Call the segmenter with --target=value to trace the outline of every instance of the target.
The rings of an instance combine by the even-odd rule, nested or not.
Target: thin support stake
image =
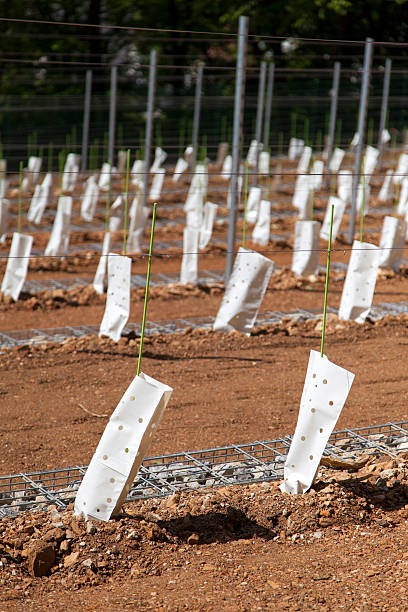
[[[23,163],[24,162],[20,161],[19,168],[19,181],[18,202],[18,210],[17,229],[18,233],[21,233],[22,221],[22,194],[23,172]]]
[[[327,299],[328,293],[329,274],[330,266],[331,245],[332,239],[332,232],[334,209],[334,205],[332,205],[331,210],[330,228],[328,248],[327,258],[326,275],[325,288],[324,301],[323,324],[322,328],[321,347],[321,357],[323,357],[324,351],[325,330],[326,326]]]
[[[127,225],[128,209],[129,187],[130,162],[130,149],[127,150],[126,173],[125,196],[124,226],[123,247],[123,254],[126,255],[127,239]]]
[[[149,288],[150,278],[150,274],[152,254],[153,245],[157,203],[154,203],[153,208],[152,223],[150,241],[147,272],[146,282],[144,303],[141,333],[139,348],[138,362],[137,367],[137,375],[140,375],[141,361],[143,348],[143,344],[145,327],[147,308]]]
[[[110,211],[111,199],[112,177],[112,165],[113,164],[109,163],[109,182],[105,205],[105,232],[109,232],[109,219]]]
[[[243,248],[245,248],[246,240],[246,224],[247,206],[248,192],[248,188],[249,168],[248,161],[246,161],[245,183],[244,198],[244,208],[243,229],[243,237],[242,244]]]
[[[364,215],[365,193],[365,158],[363,158],[362,169],[362,201],[361,205],[360,226],[360,243],[364,242],[363,241],[363,237]]]

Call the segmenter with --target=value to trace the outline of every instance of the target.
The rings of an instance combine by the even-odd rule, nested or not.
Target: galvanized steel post
[[[82,140],[81,159],[81,171],[85,173],[87,166],[88,152],[89,136],[90,116],[91,104],[92,82],[92,71],[87,69],[86,73],[85,88],[84,108],[83,121]]]
[[[149,175],[151,156],[152,139],[153,133],[154,108],[156,84],[157,54],[156,50],[152,50],[150,54],[149,76],[148,95],[145,140],[144,163],[144,176],[142,200],[143,207],[146,206],[147,198]]]
[[[334,146],[335,133],[337,112],[339,87],[341,66],[340,62],[335,62],[334,67],[332,88],[330,93],[331,95],[330,120],[329,127],[329,134],[326,165],[325,189],[328,189],[330,184],[330,170],[329,168],[333,152]]]
[[[245,83],[246,57],[248,30],[248,18],[244,16],[239,17],[238,47],[236,71],[234,108],[231,179],[230,186],[230,203],[229,220],[228,243],[226,266],[225,275],[227,282],[231,274],[235,251],[236,221],[237,212],[238,178],[240,167],[240,160],[244,103]]]
[[[381,170],[382,165],[382,161],[384,145],[383,140],[383,131],[385,130],[387,114],[388,100],[389,95],[390,83],[391,69],[392,63],[391,59],[387,58],[385,64],[385,68],[383,86],[382,99],[380,121],[378,139],[378,145],[379,153],[378,166]]]
[[[373,39],[367,37],[365,45],[364,64],[360,101],[358,124],[358,132],[359,138],[356,151],[352,189],[352,194],[350,220],[349,227],[348,240],[350,244],[353,242],[354,236],[356,212],[357,197],[364,141],[367,108],[370,80],[370,75],[372,59],[372,47]]]

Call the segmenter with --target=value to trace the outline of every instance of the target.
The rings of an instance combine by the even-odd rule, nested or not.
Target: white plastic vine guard
[[[263,151],[262,150],[262,143],[258,143],[256,139],[252,139],[249,147],[246,161],[247,161],[249,167],[254,167],[256,164],[256,160],[257,152]]]
[[[188,169],[188,162],[183,158],[178,158],[173,175],[172,180],[176,183],[179,179],[182,174]]]
[[[270,224],[271,216],[270,211],[271,205],[270,201],[261,200],[259,208],[258,218],[252,234],[252,241],[262,246],[267,246],[269,242],[270,234]]]
[[[202,225],[200,229],[199,244],[199,249],[204,249],[209,243],[211,239],[212,234],[213,226],[215,220],[218,207],[217,205],[211,202],[207,201],[204,206],[204,210],[203,219]]]
[[[149,447],[152,438],[162,417],[172,393],[173,389],[141,372],[139,376],[135,377],[112,414],[89,465],[76,496],[73,514],[89,519],[107,521],[120,511]]]
[[[351,141],[350,146],[352,148],[357,146],[359,142],[360,138],[360,136],[358,132],[355,132]]]
[[[42,158],[34,156],[30,156],[28,161],[27,170],[26,168],[27,173],[22,182],[22,191],[24,192],[32,186],[36,185],[41,168],[42,162]]]
[[[224,160],[222,167],[221,173],[221,177],[226,180],[229,180],[231,176],[232,168],[232,157],[231,155],[227,155]]]
[[[156,147],[155,152],[155,157],[152,165],[150,169],[150,172],[154,173],[158,171],[162,166],[167,157],[167,153],[160,147]]]
[[[337,179],[338,187],[337,189],[338,197],[347,203],[351,202],[352,194],[352,175],[351,171],[347,170],[342,170],[338,172]]]
[[[289,144],[288,153],[288,159],[292,161],[301,156],[304,146],[304,141],[301,139],[291,137]]]
[[[323,180],[324,166],[324,162],[320,160],[315,160],[310,174],[311,178],[311,182],[312,188],[316,191],[320,189],[322,185]]]
[[[374,293],[380,257],[380,252],[376,245],[368,243],[361,243],[355,239],[353,244],[345,281],[343,288],[338,315],[339,319],[348,320],[353,320],[359,323],[363,323],[369,313]]]
[[[47,256],[62,256],[67,254],[69,242],[72,205],[72,196],[60,196],[58,200],[57,210],[54,221],[49,240],[45,249],[44,254]]]
[[[0,236],[3,237],[3,235],[7,234],[8,228],[8,218],[9,204],[9,200],[1,196],[0,201]],[[1,238],[0,241],[1,243]]]
[[[101,169],[99,177],[98,184],[99,189],[104,190],[102,191],[107,191],[111,182],[111,176],[116,169],[112,167],[109,162],[104,162]]]
[[[52,173],[47,173],[44,178],[42,183],[36,185],[34,192],[27,215],[28,220],[35,224],[39,224],[45,209],[47,206],[49,201],[52,184]]]
[[[241,201],[241,196],[243,185],[243,177],[244,176],[240,175],[237,180],[237,193],[238,205]],[[228,191],[227,198],[227,205],[229,209],[231,206],[231,186],[230,186]]]
[[[292,203],[294,207],[298,209],[299,213],[299,217],[302,219],[310,219],[311,215],[312,208],[311,185],[311,179],[310,175],[306,174],[299,174],[296,180],[295,189]]]
[[[11,296],[14,301],[17,301],[25,281],[28,267],[33,238],[34,237],[16,232],[13,235],[6,268],[1,287],[1,292],[6,296]]]
[[[249,336],[274,268],[274,262],[259,253],[240,247],[235,260],[232,272],[227,284],[221,305],[219,309],[213,326],[213,330],[228,332],[234,329]]]
[[[380,253],[380,257],[379,266],[384,267],[391,268],[395,271],[399,271],[405,245],[405,238],[407,230],[407,225],[406,220],[400,219],[396,217],[385,216],[382,229],[379,247]]]
[[[247,202],[246,211],[246,218],[247,222],[252,224],[256,223],[258,216],[260,201],[261,201],[262,189],[259,187],[251,187],[249,191]]]
[[[264,151],[260,153],[259,158],[259,172],[262,174],[268,175],[269,177],[270,167],[270,155],[268,151]]]
[[[108,285],[106,303],[104,315],[100,326],[99,337],[107,336],[117,343],[121,336],[121,333],[127,322],[129,316],[130,304],[130,296],[131,258],[111,253],[108,254]]]
[[[112,232],[118,231],[123,225],[124,203],[124,195],[119,195],[115,200],[112,205],[110,209],[109,224],[109,231]]]
[[[329,198],[322,227],[320,231],[320,238],[328,241],[330,236],[330,231],[331,211],[333,205],[334,207],[333,216],[332,237],[332,241],[335,241],[338,233],[345,210],[346,204],[343,200],[334,196],[329,197]]]
[[[142,253],[142,242],[144,229],[140,227],[140,229],[129,231],[127,239],[127,252],[129,253],[138,254]]]
[[[159,168],[155,171],[154,175],[149,195],[149,199],[154,201],[160,198],[161,193],[166,171],[165,168]]]
[[[388,143],[391,139],[391,135],[389,131],[387,129],[383,129],[381,137],[382,143],[384,144]]]
[[[339,170],[345,154],[344,150],[336,147],[333,152],[329,165],[329,170],[333,173],[337,173]]]
[[[107,264],[108,254],[110,250],[111,236],[109,232],[105,232],[102,248],[102,254],[99,260],[93,283],[93,287],[98,294],[104,294],[104,282],[106,271]]]
[[[392,199],[393,195],[392,183],[393,171],[390,169],[386,171],[386,174],[382,186],[378,195],[378,199],[381,201],[387,201]]]
[[[297,424],[284,467],[284,480],[280,486],[282,492],[290,494],[301,494],[306,492],[312,484],[318,469],[324,450],[349,394],[354,378],[354,374],[328,360],[326,356],[311,350],[300,406]]]
[[[81,218],[88,222],[92,221],[94,216],[99,194],[99,190],[98,185],[96,182],[95,176],[90,176],[86,182],[85,192],[82,198],[81,207]]]
[[[397,166],[393,176],[393,181],[394,185],[400,184],[404,178],[408,173],[408,154],[402,153],[399,158]]]
[[[181,284],[190,284],[188,283],[196,284],[198,276],[198,258],[199,236],[199,230],[191,227],[185,227],[183,234],[183,255],[181,264],[180,281]]]
[[[398,214],[403,215],[406,213],[408,206],[408,177],[404,178],[400,184],[401,185],[400,190],[397,211]]]
[[[306,145],[303,149],[297,168],[297,173],[301,174],[304,173],[308,172],[312,154],[312,148]]]
[[[131,172],[131,183],[136,186],[143,188],[144,180],[145,169],[145,165],[143,160],[135,160],[132,167]]]
[[[291,270],[299,276],[308,276],[314,274],[318,268],[319,252],[319,242],[320,224],[318,221],[304,220],[298,220],[295,224],[295,229],[294,244]]]
[[[142,204],[141,191],[135,197],[130,208],[129,215],[129,232],[141,230],[143,231],[147,220],[149,211],[148,207],[143,207]]]
[[[379,154],[379,150],[376,148],[369,145],[365,149],[364,164],[364,174],[366,179],[370,179],[373,172],[376,166],[378,160]]]
[[[76,182],[79,171],[80,155],[79,155],[70,152],[67,156],[64,168],[62,180],[62,189],[64,193],[73,191],[75,187]]]
[[[369,179],[365,176],[360,181],[357,188],[357,193],[356,206],[357,212],[360,212],[363,202],[364,198],[364,217],[369,211],[369,203],[371,190],[370,186],[368,182]],[[363,179],[364,181],[364,190],[363,187]]]

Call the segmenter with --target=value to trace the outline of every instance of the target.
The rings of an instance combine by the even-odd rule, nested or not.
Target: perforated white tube
[[[185,227],[183,234],[183,255],[181,264],[180,281],[181,284],[190,284],[188,283],[196,284],[198,276],[198,257],[199,235],[199,230],[191,227]]]
[[[408,206],[408,178],[404,178],[399,184],[400,184],[399,198],[398,202],[397,211],[398,214],[403,215],[406,213]]]
[[[269,175],[270,167],[270,155],[268,151],[264,151],[260,153],[259,158],[259,172],[262,174]]]
[[[324,170],[324,162],[320,160],[315,160],[310,174],[311,178],[311,182],[312,188],[316,191],[320,189],[322,185]]]
[[[62,182],[62,186],[63,192],[71,192],[74,190],[77,178],[79,171],[80,155],[79,155],[70,152],[67,156],[63,174]]]
[[[108,162],[104,162],[101,169],[98,182],[98,186],[100,190],[106,191],[109,189],[109,185],[111,181],[111,176],[116,169],[117,168],[111,168],[111,164]]]
[[[400,184],[403,179],[408,173],[408,154],[402,153],[399,158],[396,170],[393,176],[393,181],[394,185]]]
[[[28,220],[36,224],[39,224],[45,209],[47,206],[49,201],[52,184],[52,173],[47,173],[42,182],[41,185],[36,185],[34,193],[31,201],[29,210],[27,216]]]
[[[153,201],[159,199],[161,192],[165,176],[165,168],[159,168],[155,171],[151,187],[149,194],[149,199]]]
[[[274,262],[258,253],[240,247],[235,260],[232,272],[225,290],[225,293],[214,323],[213,330],[227,332],[235,329],[249,336],[253,326],[272,273],[274,268]]]
[[[379,247],[380,253],[380,258],[379,265],[382,267],[386,267],[391,268],[396,271],[399,271],[405,245],[405,237],[407,229],[406,221],[397,217],[385,216],[382,229]]]
[[[299,161],[297,169],[297,171],[299,174],[308,172],[312,154],[312,148],[306,145],[303,149],[302,154]]]
[[[338,189],[337,187],[338,197],[347,203],[351,203],[352,191],[352,175],[351,171],[347,170],[343,170],[338,172],[337,181]]]
[[[332,206],[334,206],[333,216],[332,237],[333,243],[336,239],[341,223],[344,214],[346,203],[342,200],[334,196],[329,197],[329,198],[322,227],[320,231],[320,238],[329,241],[330,232],[331,212]]]
[[[217,211],[218,207],[217,205],[211,202],[206,202],[204,206],[204,212],[202,225],[200,229],[199,246],[200,249],[204,249],[209,243],[212,235],[213,226]]]
[[[108,254],[108,286],[105,310],[103,318],[100,327],[99,336],[105,336],[109,337],[116,342],[120,339],[121,333],[127,322],[129,316],[130,300],[131,258],[110,253]]]
[[[260,152],[262,149],[262,143],[259,143],[259,150],[258,147],[258,143],[256,139],[252,139],[254,140],[251,140],[247,155],[246,161],[247,161],[249,167],[254,167],[256,163],[256,158],[258,149]]]
[[[393,171],[389,169],[386,173],[382,186],[378,195],[378,199],[381,201],[386,201],[391,199],[392,197],[393,190],[392,189],[392,181]]]
[[[265,200],[261,200],[259,207],[258,219],[254,228],[252,235],[252,241],[262,246],[268,245],[270,236],[270,222],[271,216],[270,211],[271,203]]]
[[[371,145],[368,145],[365,150],[364,163],[364,174],[366,178],[370,179],[376,165],[379,155],[379,150]]]
[[[296,138],[292,137],[290,140],[289,144],[288,153],[288,158],[292,161],[301,156],[304,146],[304,141],[301,139]]]
[[[6,234],[7,234],[8,228],[8,218],[9,204],[9,200],[3,197],[0,197],[0,235],[2,236]]]
[[[363,323],[369,312],[371,306],[374,293],[380,257],[380,251],[375,245],[368,243],[361,243],[355,239],[352,246],[352,251],[343,288],[339,310],[339,318],[345,320],[354,320],[359,323]]]
[[[298,209],[300,218],[303,219],[310,219],[312,206],[311,191],[311,179],[310,175],[306,174],[300,174],[296,180],[294,194],[292,203],[294,207]]]
[[[86,222],[91,222],[94,216],[96,205],[98,200],[99,190],[96,180],[95,176],[90,176],[87,181],[84,194],[82,198],[81,207],[81,216]]]
[[[258,216],[259,207],[261,199],[262,191],[261,187],[251,187],[249,191],[247,202],[246,213],[246,218],[247,222],[252,224],[256,223]]]
[[[345,154],[345,151],[341,149],[336,147],[333,152],[329,165],[329,170],[334,173],[337,173],[339,170]]]
[[[112,232],[118,231],[123,225],[123,220],[124,198],[121,194],[115,200],[112,205],[110,209],[109,226],[109,231]]]
[[[232,168],[232,157],[231,155],[227,155],[223,163],[221,173],[221,177],[225,180],[229,180],[231,176]]]
[[[159,170],[167,157],[167,153],[160,147],[156,147],[155,152],[155,157],[152,165],[150,169],[150,172],[155,173],[153,172],[157,172],[158,168]]]
[[[131,183],[136,186],[143,188],[144,175],[144,171],[145,165],[143,160],[135,160],[132,167],[131,172]]]
[[[109,232],[105,232],[102,248],[102,254],[99,260],[97,269],[95,275],[94,279],[93,286],[95,290],[98,294],[104,294],[104,280],[106,271],[108,255],[110,248],[111,236]]]
[[[68,251],[72,205],[72,196],[60,196],[58,203],[57,210],[52,229],[51,234],[44,253],[47,256],[53,256],[66,255]]]
[[[319,243],[320,223],[316,221],[296,221],[295,226],[295,232],[293,253],[291,269],[294,273],[300,276],[308,276],[314,274],[318,268],[319,252]]]
[[[320,353],[311,350],[300,406],[297,424],[284,467],[284,480],[280,486],[281,490],[286,493],[293,494],[305,493],[313,483],[324,450],[348,396],[354,378],[354,374],[329,361],[326,356],[321,357]]]
[[[1,289],[2,293],[6,296],[11,296],[14,301],[17,301],[25,281],[26,276],[29,263],[29,259],[33,240],[32,236],[15,232],[13,235],[5,272],[2,282]]]
[[[140,372],[131,383],[111,416],[90,463],[76,495],[74,510],[74,514],[85,518],[106,521],[119,512],[131,487],[148,449],[152,439],[172,393],[172,388]]]
[[[188,166],[188,162],[182,158],[178,158],[175,168],[174,173],[172,178],[173,182],[177,183],[179,179],[182,174],[187,170]]]

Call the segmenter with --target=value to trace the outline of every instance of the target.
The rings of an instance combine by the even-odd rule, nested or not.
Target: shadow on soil
[[[187,541],[191,534],[197,534],[199,538],[198,544],[206,544],[216,542],[225,542],[243,539],[250,539],[254,537],[258,537],[269,540],[277,534],[260,525],[255,521],[247,517],[243,511],[232,507],[230,507],[226,513],[211,511],[204,514],[196,515],[191,515],[188,513],[183,517],[166,520],[158,521],[158,526],[166,530],[169,535],[176,537],[183,541]]]

